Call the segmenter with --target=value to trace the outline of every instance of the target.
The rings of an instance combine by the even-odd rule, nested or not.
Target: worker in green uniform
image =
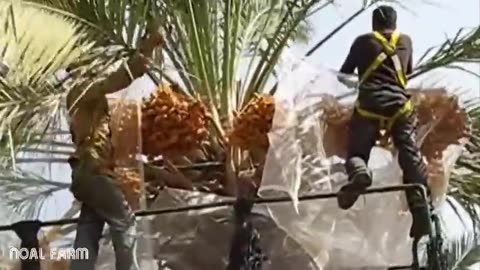
[[[350,181],[340,189],[337,200],[339,205],[343,210],[352,207],[362,192],[372,184],[372,176],[367,166],[371,150],[380,136],[380,131],[383,130],[391,136],[394,145],[398,151],[398,161],[403,173],[403,180],[405,184],[421,184],[427,187],[427,174],[426,167],[416,142],[415,136],[416,128],[416,120],[412,102],[405,89],[407,82],[406,76],[412,72],[412,42],[409,36],[401,33],[397,30],[397,13],[391,6],[380,6],[373,11],[372,19],[373,33],[364,34],[356,38],[344,63],[339,72],[345,74],[353,74],[357,68],[360,81],[356,84],[359,90],[359,94],[351,120],[349,128],[347,157],[345,167]],[[415,191],[407,191],[406,195],[410,211],[413,217],[413,223],[410,232],[410,237],[420,237],[429,233],[429,209],[422,199],[422,195]],[[339,75],[339,80],[349,86],[353,85],[351,81],[346,80],[344,76]]]
[[[73,88],[67,95],[67,106],[69,110],[72,140],[76,148],[69,160],[72,171],[72,179],[71,190],[75,198],[82,203],[74,248],[88,248],[88,259],[73,260],[71,264],[71,270],[94,270],[95,263],[99,250],[99,243],[105,223],[109,225],[113,245],[115,252],[117,270],[133,270],[138,269],[135,263],[134,256],[135,237],[134,232],[134,214],[115,180],[115,164],[111,139],[110,119],[108,103],[106,95],[119,91],[129,86],[133,80],[143,75],[147,70],[148,58],[152,56],[154,49],[161,44],[162,39],[156,28],[151,31],[141,40],[138,51],[128,62],[126,66],[122,65],[118,70],[110,74],[104,79],[85,87],[81,85]]]

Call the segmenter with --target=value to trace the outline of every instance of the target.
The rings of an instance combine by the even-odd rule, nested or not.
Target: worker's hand
[[[10,69],[3,61],[0,61],[0,76],[5,77],[9,73]]]
[[[154,49],[162,45],[164,41],[163,37],[159,31],[160,29],[160,19],[159,21],[158,19],[148,25],[146,30],[146,34],[141,40],[139,45],[139,49],[140,53],[146,57],[151,57],[153,53]]]
[[[147,32],[149,41],[153,46],[157,47],[163,44],[164,40],[163,41],[163,37],[160,32],[160,25],[161,27],[160,20],[158,19],[154,21],[154,22],[147,26]]]
[[[353,80],[343,77],[339,77],[339,81],[343,84],[348,88],[354,89],[357,88],[357,82]]]

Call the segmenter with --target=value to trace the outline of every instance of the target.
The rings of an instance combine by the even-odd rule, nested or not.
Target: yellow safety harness
[[[364,83],[367,78],[389,57],[392,59],[398,80],[402,87],[405,88],[407,83],[407,79],[399,58],[396,52],[396,48],[400,35],[398,31],[393,32],[389,41],[379,32],[375,31],[373,34],[376,40],[382,43],[383,51],[366,70],[359,81],[359,86]],[[379,120],[381,129],[385,130],[387,134],[388,134],[396,120],[401,116],[409,114],[413,112],[413,102],[410,100],[405,103],[405,105],[401,108],[391,117],[387,117],[362,109],[358,101],[356,102],[355,107],[357,111],[361,116],[372,119]]]

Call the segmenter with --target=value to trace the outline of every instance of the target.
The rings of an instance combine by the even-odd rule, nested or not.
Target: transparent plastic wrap
[[[154,255],[154,265],[142,266],[138,269],[179,270],[198,270],[225,269],[227,265],[231,239],[233,232],[232,213],[230,207],[219,207],[196,211],[182,212],[149,217],[144,219],[150,223],[154,233],[145,230],[139,226],[136,237],[140,241],[149,241]],[[268,258],[262,270],[289,270],[293,269],[312,270],[317,270],[316,266],[307,253],[294,241],[280,229],[276,225],[263,211],[263,207],[255,207],[253,221],[261,236],[261,245]],[[156,200],[151,204],[151,208],[175,208],[222,201],[229,198],[205,193],[166,188],[160,192]],[[115,270],[115,258],[113,249],[107,233],[107,238],[101,240],[100,251],[95,270]],[[69,261],[42,262],[42,270],[68,270]],[[71,247],[72,237],[60,236],[57,242],[66,243],[63,247]],[[138,257],[142,256],[138,250]]]
[[[231,208],[225,207],[221,207],[198,211],[193,211],[157,216],[148,219],[151,224],[152,232],[144,232],[140,227],[137,233],[140,241],[154,238],[153,251],[155,255],[156,269],[163,270],[198,270],[225,269],[228,258],[229,247],[233,226],[231,222]],[[256,206],[254,210],[254,217],[253,221],[261,236],[261,245],[268,258],[262,270],[289,270],[293,269],[312,270],[322,269],[317,265],[318,259],[314,261],[307,250],[312,248],[306,246],[297,238],[293,238],[288,231],[284,232],[268,215],[263,206]],[[442,231],[444,238],[444,245],[449,258],[449,265],[452,266],[467,254],[478,242],[474,232],[474,223],[465,210],[453,198],[447,198],[447,202],[438,207],[438,213],[441,218]],[[222,201],[227,198],[209,194],[167,188],[161,192],[151,207],[157,208],[172,207],[177,207]],[[102,240],[96,269],[113,270],[115,259],[111,243],[105,239]],[[50,262],[42,262],[42,270],[67,270],[69,262],[65,261]],[[71,246],[72,238],[67,236],[61,236],[56,243],[69,243],[64,246]],[[13,265],[14,262],[2,261],[7,265]],[[287,204],[277,206],[287,208]],[[339,269],[334,267],[325,269]],[[315,202],[321,204],[321,200]],[[300,203],[300,209],[304,208]]]
[[[271,131],[268,135],[270,143],[259,193],[263,197],[283,192],[288,194],[294,202],[267,206],[269,213],[276,223],[303,247],[314,259],[319,269],[329,269],[363,267],[386,267],[412,264],[411,243],[408,233],[412,220],[408,212],[403,192],[376,194],[361,197],[351,210],[344,211],[338,208],[336,199],[310,201],[298,203],[298,195],[314,192],[337,192],[347,180],[338,157],[327,156],[325,152],[325,138],[326,123],[321,120],[322,110],[320,105],[322,101],[327,101],[332,93],[340,94],[350,91],[337,80],[337,74],[324,68],[316,68],[304,61],[291,57],[284,61],[283,69],[280,69],[280,78],[276,98],[276,108]],[[374,147],[369,165],[373,172],[373,186],[397,185],[402,183],[402,174],[393,151]],[[444,202],[449,173],[462,150],[461,147],[450,147],[438,161],[437,170],[430,170],[437,188],[435,195],[436,206]],[[420,139],[426,136],[435,123],[421,129]],[[345,131],[339,131],[338,136],[342,136]]]

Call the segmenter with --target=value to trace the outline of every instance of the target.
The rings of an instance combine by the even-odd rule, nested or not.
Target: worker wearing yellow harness
[[[382,130],[392,137],[393,142],[398,151],[398,160],[403,172],[404,183],[417,183],[427,186],[427,176],[426,167],[415,141],[415,129],[416,121],[411,100],[405,89],[407,82],[406,76],[412,72],[412,41],[407,35],[400,34],[396,28],[397,12],[390,6],[381,6],[374,10],[372,18],[373,33],[360,36],[354,42],[340,72],[344,74],[353,74],[356,68],[359,74],[359,80],[358,84],[359,94],[349,128],[348,145],[346,168],[350,180],[340,191],[338,197],[338,204],[343,209],[351,208],[362,192],[372,184],[371,174],[367,166],[371,150],[380,136]],[[408,191],[406,195],[410,210],[413,217],[413,224],[410,233],[411,237],[419,237],[429,233],[428,207],[423,203],[421,195],[415,192]],[[339,76],[339,80],[347,84],[345,80]]]

